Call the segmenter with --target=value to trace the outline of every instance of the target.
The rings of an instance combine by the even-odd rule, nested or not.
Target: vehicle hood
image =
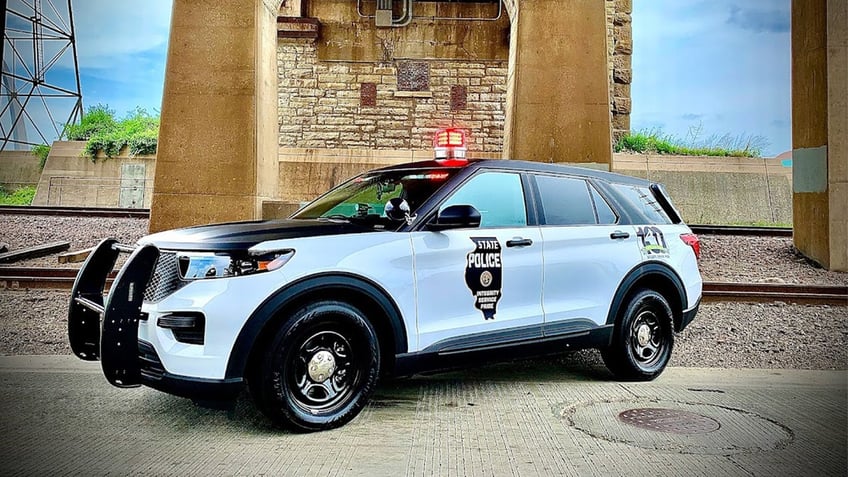
[[[228,223],[191,227],[166,231],[149,235],[139,240],[139,244],[153,244],[162,249],[188,251],[226,251],[245,250],[264,241],[296,238],[374,232],[373,228],[341,221],[327,220],[300,220],[282,219],[278,220]]]

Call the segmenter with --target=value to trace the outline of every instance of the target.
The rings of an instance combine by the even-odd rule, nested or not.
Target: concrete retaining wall
[[[687,223],[772,223],[787,224],[792,222],[792,169],[777,159],[692,157],[615,154],[612,171],[664,183]],[[120,207],[122,188],[125,202],[133,197],[129,189],[136,188],[137,207],[149,207],[154,174],[155,156],[131,157],[124,155],[114,158],[99,157],[96,162],[81,156],[85,142],[55,142],[40,181],[32,179],[32,170],[38,170],[38,159],[28,153],[4,153],[0,160],[0,182],[19,177],[15,182],[38,183],[38,189],[33,205],[99,206]],[[280,148],[279,157],[280,200],[267,202],[263,208],[263,218],[288,216],[301,202],[311,200],[330,188],[359,173],[379,167],[431,159],[431,150],[381,150]],[[142,179],[129,177],[124,165],[140,165],[144,172]],[[472,158],[499,158],[500,152],[471,154]]]
[[[0,186],[10,189],[15,189],[19,187],[30,185],[37,185],[41,172],[39,165],[39,158],[27,151],[2,151],[0,154]]]
[[[778,159],[720,157],[693,157],[614,154],[613,171],[644,178],[664,184],[687,223],[725,224],[759,222],[766,223],[792,224],[792,168]]]
[[[100,154],[93,163],[88,157],[82,156],[85,146],[85,141],[57,141],[53,145],[40,178],[33,205],[114,207],[145,208],[150,207],[155,166],[155,156],[143,156],[129,157],[124,150],[121,155],[110,159]]]
[[[768,223],[789,224],[792,220],[791,187],[792,181],[791,168],[776,159],[661,156],[614,154],[613,172],[649,179],[664,184],[687,223]],[[268,203],[262,213],[267,217],[281,217],[293,212],[302,201],[307,201],[356,174],[379,167],[433,158],[430,150],[377,151],[373,150],[280,148],[279,170],[282,187],[280,202]],[[498,152],[473,156],[498,158]]]

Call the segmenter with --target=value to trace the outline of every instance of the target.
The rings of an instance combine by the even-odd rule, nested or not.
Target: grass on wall
[[[160,120],[158,115],[152,115],[142,108],[132,111],[122,118],[117,118],[114,110],[109,109],[107,105],[98,104],[90,107],[79,123],[67,126],[65,137],[69,140],[87,141],[84,154],[93,160],[101,150],[107,157],[113,157],[119,154],[123,148],[127,146],[130,156],[141,155],[150,155],[156,153]]]
[[[764,148],[768,146],[767,140],[763,136],[749,135],[741,135],[733,136],[729,134],[719,135],[712,135],[704,139],[700,139],[701,127],[692,128],[686,138],[682,138],[666,133],[659,129],[644,130],[635,132],[620,138],[615,145],[615,152],[622,152],[646,154],[657,154],[691,156],[755,157],[761,157]]]

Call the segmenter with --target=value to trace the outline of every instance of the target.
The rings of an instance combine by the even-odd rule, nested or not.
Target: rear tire
[[[310,304],[296,312],[292,317],[276,334],[265,351],[259,372],[251,388],[258,406],[275,424],[299,431],[317,431],[340,427],[356,417],[366,404],[377,383],[380,366],[379,346],[375,330],[360,311],[345,302],[323,301]]]
[[[632,381],[643,381],[652,380],[661,374],[670,359],[674,341],[673,324],[673,314],[667,300],[657,291],[642,289],[633,294],[615,326],[611,345],[601,351],[604,362],[617,379]]]

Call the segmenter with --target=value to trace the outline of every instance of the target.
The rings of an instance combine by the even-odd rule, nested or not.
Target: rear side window
[[[651,224],[668,224],[672,222],[661,206],[654,197],[648,187],[621,185],[618,189],[632,205],[643,213]]]
[[[542,225],[593,225],[597,223],[588,184],[584,180],[571,178],[540,175],[535,177],[541,199],[542,209]]]

